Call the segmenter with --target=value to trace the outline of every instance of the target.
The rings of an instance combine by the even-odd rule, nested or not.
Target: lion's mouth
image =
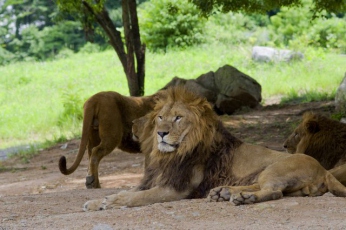
[[[170,144],[164,141],[161,141],[158,145],[159,150],[163,152],[171,152],[175,150],[179,147],[179,144]]]
[[[179,144],[170,144],[164,141],[161,141],[162,144],[166,145],[176,148],[180,147],[179,146]]]

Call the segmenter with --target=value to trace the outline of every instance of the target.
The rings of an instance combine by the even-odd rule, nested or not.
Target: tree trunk
[[[98,23],[106,33],[109,39],[109,42],[116,52],[121,62],[127,78],[129,90],[131,96],[144,96],[145,61],[145,45],[141,43],[138,22],[136,4],[136,0],[122,0],[123,22],[125,37],[126,53],[125,50],[124,44],[121,38],[121,33],[116,28],[110,18],[106,9],[104,8],[96,13],[89,4],[83,1],[84,5],[91,14],[94,15]]]
[[[141,95],[144,95],[144,89],[145,69],[145,51],[146,49],[145,44],[141,43],[139,26],[138,22],[137,9],[136,0],[129,0],[129,6],[130,16],[132,28],[132,32],[134,49],[137,63],[137,74],[139,89]]]

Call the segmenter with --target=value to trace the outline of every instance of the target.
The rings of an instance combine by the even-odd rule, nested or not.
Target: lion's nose
[[[286,149],[287,148],[287,144],[285,144],[282,146]]]
[[[162,138],[170,133],[168,132],[157,132],[158,135]]]

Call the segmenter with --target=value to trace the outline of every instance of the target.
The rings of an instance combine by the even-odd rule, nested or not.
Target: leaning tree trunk
[[[141,44],[136,5],[136,0],[122,0],[123,23],[125,38],[126,52],[125,49],[124,44],[121,38],[121,33],[116,28],[110,18],[106,9],[104,8],[101,10],[96,12],[87,2],[83,1],[84,5],[87,9],[96,19],[98,23],[106,33],[109,39],[109,42],[116,52],[120,60],[127,78],[129,90],[131,96],[140,96],[144,95],[145,62],[145,45]]]

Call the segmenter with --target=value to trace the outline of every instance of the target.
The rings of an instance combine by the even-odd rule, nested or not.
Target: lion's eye
[[[299,134],[297,133],[296,132],[294,136],[295,138],[299,137]]]
[[[181,120],[182,116],[176,116],[174,120],[174,122],[177,122]]]
[[[158,116],[159,121],[163,120],[162,119],[162,116]]]

